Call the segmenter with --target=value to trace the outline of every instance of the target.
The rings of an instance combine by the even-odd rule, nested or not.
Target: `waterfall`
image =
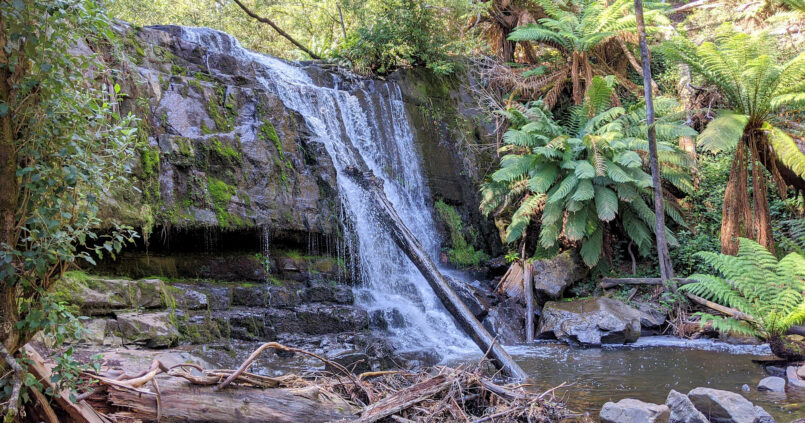
[[[303,116],[317,141],[324,144],[336,168],[345,230],[346,245],[351,256],[359,260],[359,283],[355,290],[356,302],[370,312],[383,314],[396,343],[403,349],[436,348],[445,357],[477,350],[472,342],[458,327],[435,295],[425,279],[393,241],[375,214],[374,205],[369,202],[363,190],[342,172],[348,167],[368,168],[383,181],[385,194],[402,220],[435,259],[438,253],[440,241],[428,203],[430,196],[405,110],[400,88],[395,83],[370,80],[346,81],[332,73],[330,87],[315,83],[301,66],[244,49],[231,35],[204,28],[182,28],[182,38],[210,50],[227,54],[250,65],[259,81],[267,91],[277,94],[288,108],[297,111]]]

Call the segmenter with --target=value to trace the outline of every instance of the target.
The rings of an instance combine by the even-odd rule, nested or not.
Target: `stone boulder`
[[[551,259],[532,261],[533,281],[537,301],[541,304],[551,300],[561,298],[565,290],[574,283],[583,278],[586,274],[586,267],[581,265],[576,257],[570,251],[566,251]]]
[[[163,348],[171,346],[179,340],[179,333],[177,329],[171,321],[170,313],[166,312],[156,312],[154,313],[122,313],[117,315],[117,326],[122,338],[129,342],[145,345],[150,348]]]
[[[709,420],[699,411],[695,407],[689,398],[686,395],[671,389],[665,403],[670,410],[670,416],[669,423],[709,423]]]
[[[788,366],[786,369],[786,377],[789,387],[794,388],[801,390],[805,389],[805,380],[799,376],[799,372],[804,366],[799,367],[795,366]]]
[[[358,331],[368,328],[369,322],[368,312],[360,308],[351,306],[315,303],[313,304],[304,304],[296,308],[296,317],[300,323],[301,331],[312,335],[351,331]]]
[[[537,333],[541,338],[555,338],[565,342],[587,346],[599,346],[603,344],[620,344],[634,342],[638,339],[641,333],[640,312],[620,301],[613,299],[603,297],[590,299],[562,302],[549,302],[544,305]]]
[[[759,382],[757,387],[758,391],[777,392],[785,392],[785,388],[786,382],[784,378],[774,376],[770,376],[763,379]]]
[[[477,319],[482,320],[487,315],[490,305],[485,301],[483,296],[481,293],[477,293],[475,288],[468,284],[451,277],[447,275],[446,279],[451,287],[470,311]]]
[[[607,402],[603,407],[600,413],[600,418],[602,423],[668,423],[670,416],[669,408],[665,405],[653,404],[634,399],[627,398],[616,402]]]
[[[501,343],[505,345],[512,345],[524,342],[525,320],[525,308],[512,299],[508,299],[498,305],[489,312],[482,322],[483,326]]]
[[[756,413],[754,405],[744,397],[737,393],[709,388],[698,387],[688,392],[688,397],[697,409],[710,420],[711,423],[755,423]]]
[[[661,310],[657,305],[650,303],[639,303],[637,309],[640,314],[640,320],[642,328],[652,330],[660,329],[666,322],[666,313]]]

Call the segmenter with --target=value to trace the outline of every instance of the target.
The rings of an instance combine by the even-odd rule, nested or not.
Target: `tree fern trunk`
[[[751,237],[752,223],[752,217],[747,188],[748,178],[745,140],[741,139],[738,145],[732,163],[729,178],[725,192],[722,214],[721,241],[722,253],[734,255],[738,252],[738,237]]]
[[[772,253],[774,253],[774,243],[768,199],[766,177],[762,167],[762,162],[759,152],[759,144],[762,144],[761,134],[754,133],[750,136],[753,194],[752,192],[753,208],[753,227],[756,241]]]
[[[663,280],[669,280],[673,278],[673,270],[665,232],[665,221],[662,189],[657,151],[656,132],[654,126],[654,112],[651,83],[652,83],[649,51],[647,45],[642,0],[635,0],[634,3],[642,62],[644,93],[646,103],[650,162],[651,171],[654,190],[655,228],[660,274]]]

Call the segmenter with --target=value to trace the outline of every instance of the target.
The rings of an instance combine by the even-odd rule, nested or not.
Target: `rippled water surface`
[[[751,361],[769,354],[768,347],[735,346],[709,341],[686,341],[664,337],[641,338],[635,346],[598,349],[579,349],[553,343],[540,343],[534,346],[506,347],[516,360],[534,379],[535,389],[544,391],[566,382],[565,386],[556,390],[556,395],[564,399],[571,409],[597,417],[602,405],[608,401],[617,401],[624,398],[634,398],[653,403],[664,403],[668,393],[672,389],[685,393],[698,386],[739,392],[756,405],[760,405],[776,418],[778,423],[786,423],[805,416],[805,392],[798,393],[790,392],[785,395],[765,393],[756,391],[757,383],[767,375],[761,366]],[[745,383],[751,387],[750,392],[742,392],[741,388]]]

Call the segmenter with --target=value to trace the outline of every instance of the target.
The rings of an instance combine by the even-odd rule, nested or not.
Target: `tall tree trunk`
[[[666,239],[664,209],[663,198],[657,150],[656,132],[654,126],[654,112],[651,83],[650,57],[646,37],[642,0],[635,0],[634,3],[642,62],[644,92],[646,104],[650,161],[651,172],[654,189],[654,200],[656,223],[655,227],[660,273],[663,280],[669,280],[673,278],[673,269]]]
[[[679,64],[679,70],[681,75],[679,83],[677,85],[677,94],[683,108],[686,112],[686,120],[685,124],[693,128],[693,123],[690,112],[694,107],[694,98],[695,94],[691,85],[691,73],[688,64]],[[679,146],[693,161],[695,167],[697,164],[697,154],[695,140],[693,137],[679,137]],[[694,180],[694,184],[698,184],[698,176]]]
[[[728,183],[725,192],[722,214],[721,243],[723,253],[733,255],[737,253],[738,247],[738,237],[752,237],[751,231],[753,227],[751,209],[747,187],[748,182],[746,142],[743,138],[738,145],[731,166]]]
[[[16,216],[19,198],[19,186],[16,172],[18,165],[13,120],[14,110],[8,108],[0,120],[0,181],[0,249],[12,249],[17,245]],[[6,347],[10,354],[15,354],[18,347],[16,332],[13,327],[18,319],[18,311],[16,299],[16,284],[10,280],[0,280],[0,340]],[[0,71],[0,103],[11,106],[12,89],[11,76],[8,66],[1,66]],[[7,46],[6,29],[2,14],[0,14],[0,63],[9,63],[5,50]],[[3,266],[11,266],[10,263]]]

